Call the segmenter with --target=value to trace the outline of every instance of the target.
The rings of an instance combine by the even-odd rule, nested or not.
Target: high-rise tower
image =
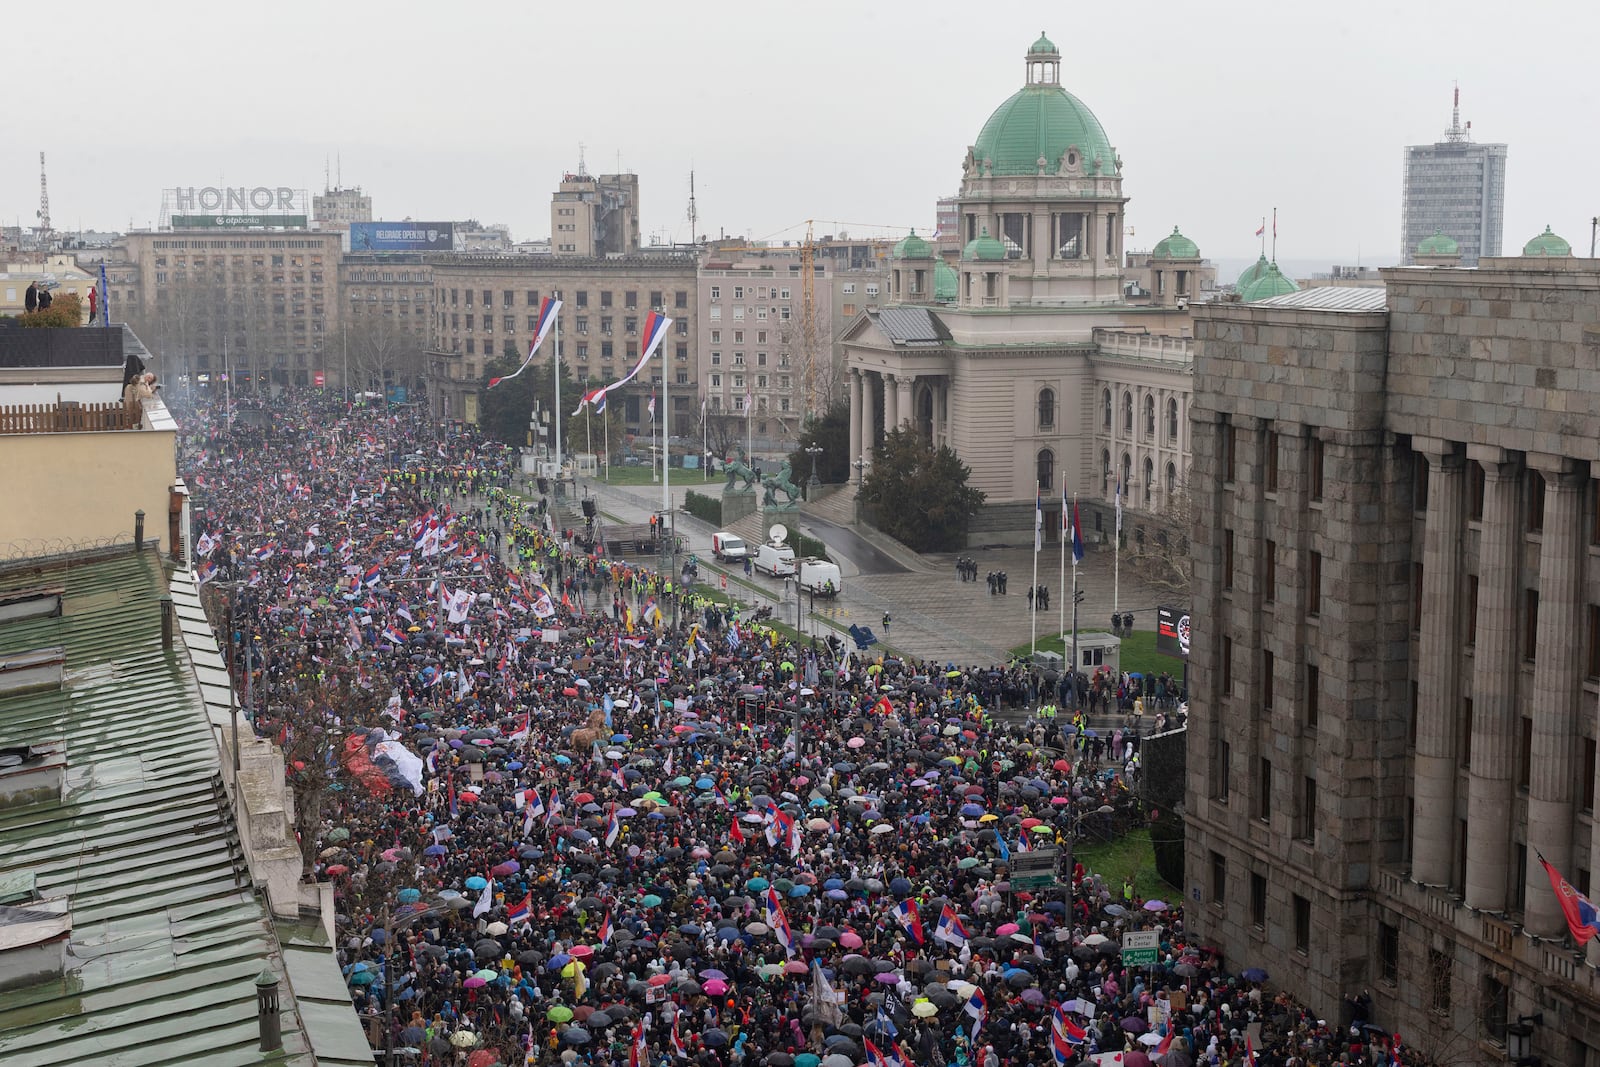
[[[1433,144],[1408,146],[1405,150],[1401,242],[1405,265],[1413,264],[1415,250],[1423,240],[1440,233],[1458,243],[1462,266],[1475,266],[1480,256],[1500,256],[1504,209],[1506,144],[1479,144],[1471,141],[1471,123],[1461,124],[1458,87],[1454,95],[1451,123],[1442,140]]]

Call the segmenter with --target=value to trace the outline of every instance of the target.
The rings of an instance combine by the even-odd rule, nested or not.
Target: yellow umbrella
[[[986,823],[998,821],[998,816],[992,813],[986,813],[977,820],[981,823]]]

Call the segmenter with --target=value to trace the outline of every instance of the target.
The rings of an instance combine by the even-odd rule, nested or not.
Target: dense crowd
[[[822,1066],[1067,1063],[1093,1056],[1134,1066],[1238,1062],[1250,1054],[1282,1064],[1374,1055],[1389,1042],[1315,1017],[1267,988],[1262,973],[1225,974],[1218,959],[1186,939],[1181,911],[1070,864],[1073,839],[1118,833],[1138,821],[1136,737],[1089,738],[1081,718],[1061,731],[992,716],[1002,675],[987,667],[893,659],[781,635],[718,598],[636,564],[582,552],[540,507],[515,494],[515,454],[464,429],[435,427],[408,410],[356,409],[291,395],[266,412],[196,413],[183,462],[196,494],[196,552],[203,580],[230,591],[235,655],[250,680],[257,729],[284,742],[300,785],[331,782],[303,830],[310,874],[335,885],[342,966],[374,1046],[420,1062]],[[1013,889],[1009,874],[1056,847],[1067,856],[1058,887],[1031,892]],[[1155,934],[1155,964],[1127,968],[1119,955],[1125,932]]]

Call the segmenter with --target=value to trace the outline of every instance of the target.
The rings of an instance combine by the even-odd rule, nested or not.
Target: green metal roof
[[[959,275],[957,271],[942,259],[936,262],[934,270],[934,299],[939,302],[953,302],[957,300],[959,293]]]
[[[1057,174],[1068,147],[1075,147],[1084,173],[1093,173],[1094,159],[1100,158],[1102,174],[1115,170],[1115,153],[1103,128],[1093,113],[1079,100],[1056,84],[1028,84],[999,106],[985,123],[972,147],[974,160],[981,170],[986,160],[991,161],[994,175],[1037,175],[1039,158],[1044,158],[1046,173]]]
[[[1040,55],[1059,55],[1059,51],[1042,30],[1040,38],[1032,44],[1028,50],[1029,56]]]
[[[1157,243],[1152,252],[1153,258],[1174,259],[1190,259],[1199,258],[1200,254],[1197,245],[1191,240],[1180,233],[1179,229],[1175,226],[1172,233]]]
[[[1263,253],[1257,261],[1240,274],[1235,283],[1235,290],[1242,293],[1245,288],[1267,272],[1271,264]]]
[[[1572,253],[1570,243],[1552,232],[1551,228],[1548,224],[1543,233],[1536,236],[1525,244],[1522,255],[1527,256],[1570,256]]]
[[[986,227],[983,227],[979,236],[968,243],[962,253],[962,259],[991,261],[996,260],[1005,260],[1006,250],[1003,243],[990,235]]]
[[[1268,263],[1266,270],[1247,285],[1238,290],[1241,302],[1251,303],[1298,291],[1298,285],[1281,273],[1276,263]]]
[[[282,975],[286,965],[276,930],[245,866],[220,778],[219,752],[183,644],[171,655],[161,648],[159,600],[168,590],[156,555],[126,549],[105,555],[51,561],[0,572],[0,592],[59,584],[65,589],[60,616],[0,623],[0,656],[51,645],[65,647],[66,682],[59,689],[37,690],[0,698],[0,746],[64,739],[67,753],[66,798],[0,809],[0,878],[29,872],[43,897],[69,896],[72,922],[65,975],[0,992],[0,1061],[11,1067],[88,1063],[112,1067],[188,1063],[192,1064],[314,1063],[290,981],[280,987],[284,1049],[260,1053],[254,981],[265,965]],[[345,998],[344,1021],[321,1020],[348,1050],[360,1028]],[[359,1062],[339,1055],[320,1062]]]
[[[907,236],[896,243],[892,250],[892,259],[926,259],[932,256],[932,248],[927,241],[917,236],[913,228]]]
[[[1434,234],[1422,240],[1418,245],[1415,251],[1416,255],[1439,256],[1459,255],[1459,243],[1436,229]]]

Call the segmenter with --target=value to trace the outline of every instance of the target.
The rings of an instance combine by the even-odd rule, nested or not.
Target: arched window
[[[1144,404],[1144,419],[1145,425],[1144,430],[1146,437],[1153,438],[1156,432],[1156,409],[1154,395],[1146,394]]]
[[[1053,490],[1055,457],[1051,449],[1046,448],[1039,451],[1036,458],[1037,485],[1042,492],[1049,492]]]
[[[1112,464],[1111,455],[1109,450],[1103,450],[1101,459],[1102,481],[1102,492],[1107,491],[1111,480]]]
[[[1154,465],[1153,460],[1147,457],[1143,463],[1143,492],[1145,505],[1149,506],[1151,502],[1153,489],[1155,480],[1154,475]]]
[[[1038,426],[1042,429],[1050,429],[1054,427],[1056,410],[1055,394],[1053,390],[1047,387],[1039,390],[1037,405],[1037,416]]]
[[[1112,394],[1108,388],[1103,391],[1103,422],[1105,431],[1110,432],[1112,428]]]
[[[1166,493],[1169,500],[1176,490],[1177,471],[1174,463],[1168,462],[1165,469],[1165,475]]]
[[[1134,419],[1133,398],[1131,392],[1125,391],[1123,397],[1123,429],[1125,434],[1131,436],[1134,429]]]
[[[1132,465],[1131,456],[1126,452],[1122,455],[1121,462],[1121,483],[1124,488],[1125,495],[1130,492],[1132,483],[1131,479],[1132,473]]]
[[[1167,405],[1167,436],[1170,441],[1177,441],[1179,429],[1179,405],[1176,398],[1169,398]]]

